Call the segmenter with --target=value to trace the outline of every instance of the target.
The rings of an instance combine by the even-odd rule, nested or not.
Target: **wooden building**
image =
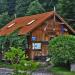
[[[27,40],[26,47],[27,50],[26,51],[29,57],[29,58],[34,59],[41,56],[42,57],[44,57],[48,55],[48,44],[49,40],[50,40],[55,37],[60,35],[64,35],[75,34],[75,31],[61,18],[56,12],[50,11],[52,12],[48,12],[40,14],[30,16],[20,17],[22,18],[17,18],[11,22],[9,23],[1,29],[0,30],[0,36],[7,36],[14,32],[14,31],[18,29],[18,35],[24,36],[25,35],[27,36]]]

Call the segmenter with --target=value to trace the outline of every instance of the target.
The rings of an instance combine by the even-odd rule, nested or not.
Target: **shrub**
[[[27,75],[31,75],[32,71],[33,71],[37,70],[40,64],[39,62],[30,61],[24,60],[20,60],[22,61],[18,64],[13,64],[13,65],[15,69],[15,73],[16,75],[20,74],[21,75],[22,74]]]
[[[9,49],[6,53],[5,51],[4,57],[5,59],[11,61],[12,64],[17,63],[18,63],[22,60],[25,60],[26,56],[25,58],[25,54],[24,50],[23,52],[21,48],[17,48],[11,47],[10,50]]]
[[[70,35],[66,35],[64,36],[63,34],[62,36],[56,37],[53,39],[49,41],[49,54],[51,57],[51,61],[52,59],[53,63],[57,64],[62,63],[67,63],[69,61],[71,63],[75,62],[75,36]]]
[[[13,64],[14,68],[17,70],[29,71],[33,71],[37,69],[38,68],[40,63],[38,62],[33,61],[21,60],[19,64]]]
[[[4,56],[6,60],[10,60],[14,69],[15,69],[15,73],[18,73],[19,70],[26,72],[27,71],[32,71],[36,70],[39,66],[39,62],[37,62],[30,60],[28,61],[27,59],[26,61],[27,57],[25,57],[25,53],[24,50],[23,52],[21,48],[17,48],[11,47],[9,51],[4,53],[6,54]],[[25,75],[27,75],[26,73]]]

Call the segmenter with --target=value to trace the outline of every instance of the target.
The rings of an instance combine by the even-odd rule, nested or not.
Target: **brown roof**
[[[53,15],[53,12],[46,12],[48,13],[39,14],[31,16],[30,15],[31,20],[35,20],[35,22],[34,22],[30,25],[28,26],[26,25],[21,28],[19,32],[19,35],[22,35],[27,33],[34,29],[38,26],[42,24],[40,23],[42,23],[46,20]]]
[[[3,36],[8,35],[15,31],[17,29],[23,26],[25,22],[25,20],[29,17],[21,17],[23,18],[18,18],[12,21],[2,28],[0,30],[0,36]]]
[[[16,30],[19,29],[19,33],[17,34],[22,35],[24,35],[36,28],[38,26],[42,24],[40,23],[42,23],[50,17],[54,15],[54,14],[53,10],[52,12],[49,12],[35,15],[22,17],[21,18],[17,18],[9,23],[1,29],[0,30],[0,36],[4,36],[9,35]],[[62,19],[59,15],[55,13],[61,20],[65,22],[66,26],[68,26],[70,30],[74,33],[75,33],[75,31]]]

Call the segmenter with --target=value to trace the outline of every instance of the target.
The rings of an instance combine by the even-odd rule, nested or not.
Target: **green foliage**
[[[4,36],[0,36],[0,51],[7,51],[8,50],[10,46],[10,42],[9,38]]]
[[[32,2],[31,3],[28,8],[27,11],[26,15],[32,15],[45,12],[45,10],[39,2],[40,1],[36,0]]]
[[[67,63],[69,60],[70,63],[75,62],[75,36],[70,35],[62,36],[64,35],[57,37],[56,37],[49,42],[49,54],[51,57],[51,61],[52,59],[53,63],[57,64],[60,63]]]
[[[2,49],[2,43],[4,39],[3,37],[0,37],[0,52]]]
[[[19,64],[13,64],[13,66],[14,66],[16,70],[20,70],[27,71],[27,70],[31,71],[32,69],[32,71],[36,70],[39,66],[40,63],[38,62],[33,61],[29,60],[30,61],[25,60],[21,60]]]
[[[53,67],[53,69],[52,67],[50,71],[54,73],[56,75],[75,75],[75,72],[71,72],[65,68],[61,67]]]
[[[53,11],[54,7],[54,5],[55,7],[58,2],[58,0],[39,0],[39,1],[46,11]]]
[[[8,37],[10,39],[11,47],[17,47],[15,48],[20,47],[23,49],[24,49],[24,45],[26,45],[22,43],[26,40],[26,37],[24,36],[18,36],[17,34],[13,36],[14,35],[12,35]]]
[[[16,35],[19,33],[17,33],[18,31],[19,30],[15,31],[11,34],[12,35],[2,37],[1,35],[0,38],[0,50],[3,51],[7,51],[11,48],[9,47],[13,47],[18,48],[19,47],[23,49],[21,50],[25,50],[26,46],[26,42],[27,40],[26,36],[20,36]]]
[[[24,60],[26,57],[25,58],[25,54],[24,50],[23,52],[21,48],[17,48],[11,47],[9,51],[5,52],[4,57],[6,60],[10,60],[12,64],[15,63],[19,63],[20,60]]]
[[[7,0],[0,0],[0,14],[5,13],[3,12],[7,12]]]
[[[0,19],[0,28],[1,28],[7,24],[13,19],[6,14],[3,14]]]
[[[31,75],[31,72],[37,70],[39,68],[40,64],[39,62],[29,61],[25,60],[21,60],[19,64],[13,64],[13,65],[15,69],[15,74],[20,74],[21,75],[22,74],[27,75]]]
[[[70,24],[73,29],[75,29],[75,23],[71,24]]]
[[[75,0],[71,0],[73,1],[69,0],[65,1],[66,0],[58,0],[57,8],[60,14],[66,18],[70,18],[71,19],[75,18],[74,14],[75,16],[75,8],[74,10],[75,4]]]
[[[25,16],[27,9],[31,1],[32,0],[16,0],[16,11],[17,17],[24,16]]]

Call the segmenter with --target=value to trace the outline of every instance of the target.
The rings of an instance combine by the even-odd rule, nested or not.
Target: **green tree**
[[[5,13],[3,12],[7,12],[7,0],[0,0],[0,14]]]
[[[15,14],[15,12],[16,0],[7,0],[8,4],[7,3],[8,9],[8,15],[11,16]]]
[[[17,17],[24,16],[25,16],[27,9],[31,1],[32,0],[16,0],[16,11]]]
[[[27,11],[26,15],[32,15],[45,12],[45,10],[39,2],[40,1],[36,0],[32,2],[31,3],[28,8]]]
[[[58,2],[58,0],[39,0],[39,1],[42,5],[46,11],[53,11],[54,5],[55,7]]]
[[[4,14],[3,14],[0,19],[0,28],[1,28],[10,22],[13,18],[13,17],[8,16],[10,15]]]
[[[57,9],[57,10],[60,14],[66,18],[70,18],[71,19],[75,18],[75,0],[70,1],[72,0],[65,0],[67,1],[63,0],[58,0]]]
[[[62,63],[66,63],[66,65],[69,60],[70,63],[75,62],[75,36],[70,35],[62,36],[64,35],[57,37],[56,37],[49,42],[49,54],[51,57],[51,61],[52,59],[53,63],[57,64]]]

